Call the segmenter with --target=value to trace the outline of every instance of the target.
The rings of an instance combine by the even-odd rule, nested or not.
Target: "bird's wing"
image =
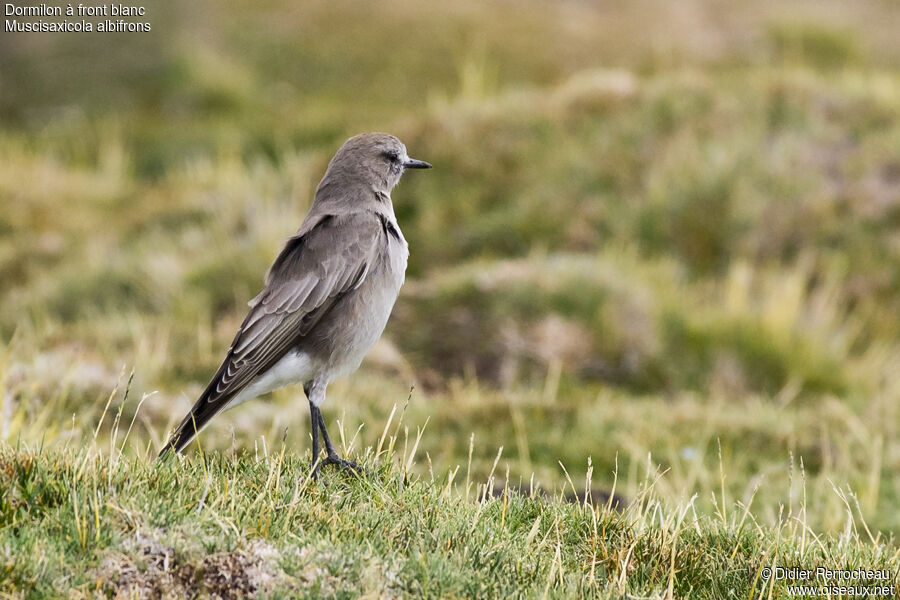
[[[325,215],[290,239],[269,270],[264,290],[250,302],[251,309],[237,333],[222,364],[190,412],[178,427],[161,454],[170,448],[178,452],[219,412],[258,375],[272,366],[297,344],[344,294],[358,287],[369,273],[384,235],[379,218],[375,214],[358,212],[342,215]]]

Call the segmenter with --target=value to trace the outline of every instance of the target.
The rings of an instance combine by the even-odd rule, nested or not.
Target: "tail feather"
[[[214,416],[227,406],[229,399],[219,398],[213,402],[208,401],[207,393],[203,393],[195,404],[173,433],[158,455],[158,459],[162,459],[169,451],[180,453],[205,427]]]

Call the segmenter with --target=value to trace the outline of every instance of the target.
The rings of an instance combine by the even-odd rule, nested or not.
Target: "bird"
[[[358,465],[339,456],[328,433],[321,411],[328,383],[357,369],[366,353],[381,336],[405,278],[409,250],[393,210],[391,192],[407,169],[431,169],[430,163],[408,157],[406,146],[395,136],[378,132],[359,134],[348,139],[333,156],[315,192],[313,202],[297,233],[289,238],[267,272],[263,290],[247,304],[251,307],[212,379],[158,454],[161,460],[168,452],[180,453],[215,415],[276,389],[301,382],[309,404],[312,439],[312,476],[317,478],[320,466],[334,465],[357,472]],[[324,441],[326,457],[320,461],[319,430]]]

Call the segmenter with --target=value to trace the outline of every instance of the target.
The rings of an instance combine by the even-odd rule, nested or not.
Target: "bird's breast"
[[[357,289],[342,299],[340,311],[332,311],[332,315],[343,314],[343,319],[336,319],[328,324],[328,354],[331,367],[330,379],[347,373],[357,368],[365,355],[382,334],[403,283],[408,259],[408,245],[397,227],[398,237],[388,235],[368,273]]]
[[[382,217],[385,221],[385,254],[383,258],[386,268],[396,281],[396,293],[399,289],[403,282],[408,262],[409,253],[408,244],[393,214],[389,214]]]

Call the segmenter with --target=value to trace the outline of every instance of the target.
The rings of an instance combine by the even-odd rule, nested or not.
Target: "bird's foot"
[[[363,470],[353,461],[340,458],[337,454],[333,454],[326,457],[327,458],[323,461],[323,465],[336,465],[343,469],[348,470],[355,474],[358,474]]]
[[[335,465],[342,469],[350,471],[354,475],[360,475],[364,471],[353,461],[343,459],[335,453],[328,455],[325,459],[318,461],[313,470],[311,476],[313,480],[318,479],[319,470],[322,466]]]

